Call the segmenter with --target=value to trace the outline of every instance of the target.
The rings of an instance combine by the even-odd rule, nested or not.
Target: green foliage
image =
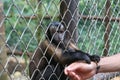
[[[38,43],[43,37],[45,33],[46,28],[49,23],[53,21],[58,21],[57,17],[60,13],[59,10],[60,0],[41,0],[40,4],[39,2],[38,4],[37,0],[2,0],[4,3],[4,14],[8,17],[5,19],[6,35],[6,39],[9,46],[14,47],[20,50],[23,50],[34,51]],[[104,36],[105,30],[104,21],[94,20],[84,20],[81,18],[79,22],[78,28],[79,34],[79,41],[78,45],[82,50],[93,53],[101,54],[103,53],[104,45]],[[105,4],[106,0],[80,0],[79,5],[79,11],[81,15],[97,16],[102,17],[104,16],[105,12]],[[115,53],[119,51],[120,43],[119,35],[120,33],[118,26],[120,25],[116,22],[111,22],[110,24],[112,29],[111,30],[109,39],[110,41],[110,48],[109,52],[110,54]],[[110,0],[111,2],[111,16],[116,17],[120,16],[119,12],[120,8],[120,5],[119,7],[120,1],[118,0]],[[23,16],[28,16],[35,15],[38,17],[35,20],[30,18],[30,19],[23,18],[19,17],[22,15]],[[53,17],[49,19],[44,19],[44,16]],[[38,32],[36,30],[37,28]],[[37,35],[37,39],[36,37]]]
[[[40,36],[42,36],[43,37],[45,33],[46,26],[52,21],[57,19],[56,16],[58,16],[59,8],[58,9],[59,5],[59,0],[55,0],[55,1],[53,0],[49,1],[51,0],[46,0],[42,1],[38,6],[38,2],[33,0],[25,1],[27,0],[16,0],[18,1],[14,0],[15,1],[9,0],[3,0],[4,4],[4,14],[8,17],[5,19],[6,35],[6,39],[9,46],[10,47],[17,48],[19,50],[26,50],[26,49],[31,52],[31,51],[33,52],[37,46],[39,40],[40,42],[41,38]],[[38,18],[34,20],[30,19],[23,18],[19,17],[22,15],[23,16],[28,16],[35,15],[38,14]],[[46,19],[40,20],[45,16],[52,16],[54,17],[50,19],[52,20],[44,20]],[[37,35],[36,32],[36,28],[37,29],[39,30]],[[38,23],[41,22],[41,25]],[[36,34],[37,36],[37,40],[36,38]]]
[[[4,2],[4,11],[5,15],[7,15],[8,16],[5,21],[6,33],[6,38],[7,42],[10,47],[17,48],[19,50],[26,50],[24,49],[28,48],[28,51],[34,51],[34,50],[36,47],[37,43],[36,39],[33,35],[35,30],[36,22],[35,20],[28,20],[24,18],[20,18],[21,13],[19,12],[23,10],[23,16],[33,14],[33,13],[30,8],[31,7],[25,6],[24,6],[25,4],[25,0],[19,1],[14,2],[14,3],[15,4],[11,4],[13,3],[11,0],[7,0],[5,1]],[[23,8],[24,7],[24,10]]]
[[[17,49],[21,50],[25,50],[28,46],[28,50],[31,51],[35,51],[33,50],[37,47],[34,45],[37,45],[37,41],[35,37],[33,36],[34,32],[34,31],[35,30],[31,31],[31,28],[28,28],[31,26],[28,27],[24,22],[24,21],[17,23],[15,27],[13,27],[15,23],[13,22],[16,22],[16,18],[14,21],[13,17],[11,21],[11,19],[9,19],[5,21],[6,29],[6,36],[7,42],[9,45],[9,46],[13,47],[17,47]],[[32,24],[31,25],[32,27]]]

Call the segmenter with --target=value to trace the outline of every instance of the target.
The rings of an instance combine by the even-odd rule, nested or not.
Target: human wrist
[[[92,67],[91,68],[92,72],[93,70],[95,75],[96,74],[99,72],[100,66],[99,67],[98,63],[94,62],[91,62]]]
[[[109,64],[107,63],[106,62],[107,57],[102,57],[98,63],[97,62],[97,67],[99,67],[98,71],[96,72],[99,73],[104,72],[106,70],[106,66]]]
[[[96,74],[99,73],[100,65],[97,64],[96,69]]]
[[[100,65],[96,62],[94,62],[95,66],[94,70],[95,68],[95,74],[99,73],[100,67]]]

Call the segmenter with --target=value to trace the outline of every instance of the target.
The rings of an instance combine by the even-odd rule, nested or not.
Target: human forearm
[[[100,68],[98,72],[100,73],[101,72],[111,72],[120,71],[120,53],[109,57],[107,57],[101,58],[100,62],[97,64],[101,67]]]

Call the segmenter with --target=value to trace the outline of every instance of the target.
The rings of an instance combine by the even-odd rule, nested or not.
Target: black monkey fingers
[[[91,55],[80,50],[72,51],[74,52],[67,50],[69,51],[65,51],[62,55],[61,60],[63,64],[70,64],[76,61],[84,61],[89,64],[90,64],[92,60],[94,62],[97,63],[100,61],[100,57],[97,55]]]

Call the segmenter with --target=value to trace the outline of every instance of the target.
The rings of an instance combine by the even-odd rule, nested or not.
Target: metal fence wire
[[[51,22],[60,22],[65,26],[66,30],[70,33],[69,40],[73,40],[76,43],[80,50],[92,54],[96,54],[101,56],[107,56],[119,53],[120,51],[120,0],[1,0],[0,3],[0,80],[31,80],[29,76],[29,64],[30,62],[34,56],[37,48],[39,48],[39,44],[45,39],[47,27]],[[120,75],[117,71],[116,73],[103,73],[96,75],[91,79],[93,80],[115,80],[115,78]],[[57,64],[53,69],[53,73],[50,75],[56,75],[54,72],[57,67]],[[49,64],[51,60],[47,61],[48,65],[45,67],[47,67],[51,66]],[[60,76],[57,76],[57,80],[59,80]],[[44,57],[46,59],[44,55],[40,60]],[[44,70],[43,73],[41,74],[44,74]],[[45,52],[42,53],[45,54]]]

